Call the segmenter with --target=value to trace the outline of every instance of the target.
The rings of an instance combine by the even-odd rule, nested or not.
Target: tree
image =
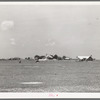
[[[63,56],[62,59],[65,60],[66,58],[66,56]]]
[[[45,59],[45,56],[39,56],[39,59]]]
[[[56,53],[53,57],[54,59],[58,59],[58,55]]]
[[[34,58],[36,60],[40,59],[40,56],[39,55],[35,55]]]
[[[56,59],[61,60],[62,60],[62,57],[59,57]]]
[[[31,57],[27,57],[24,59],[29,60],[31,59]]]

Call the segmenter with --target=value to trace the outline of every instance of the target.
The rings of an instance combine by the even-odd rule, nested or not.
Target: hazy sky
[[[84,55],[84,56],[93,54],[92,55],[96,58],[100,58],[99,51],[100,53],[100,6],[98,5],[0,5],[0,57],[26,57],[28,56],[33,57],[37,54],[41,55],[48,54],[52,54],[65,55],[70,57],[74,57],[74,58],[79,55]]]

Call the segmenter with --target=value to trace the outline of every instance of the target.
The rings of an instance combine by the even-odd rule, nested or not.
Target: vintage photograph
[[[33,2],[29,4],[27,3],[16,3],[12,4],[8,3],[0,3],[0,93],[9,92],[23,92],[28,93],[26,92],[39,93],[51,92],[68,93],[83,93],[83,92],[87,93],[100,92],[100,3],[96,4],[92,4],[86,3],[87,4],[73,3],[52,3],[42,3],[44,2],[37,3]]]

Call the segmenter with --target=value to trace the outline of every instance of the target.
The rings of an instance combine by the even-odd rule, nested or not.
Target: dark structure
[[[94,59],[93,60],[92,56],[93,55],[89,56],[88,60],[87,58],[86,61],[93,61]]]
[[[95,59],[92,58],[92,54],[91,56],[77,56],[78,61],[93,61]]]

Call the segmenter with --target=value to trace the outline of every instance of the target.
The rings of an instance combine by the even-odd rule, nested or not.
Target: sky
[[[0,58],[19,57],[34,57],[34,55],[57,54],[61,56],[65,55],[74,58],[77,56],[86,56],[91,55],[95,58],[100,59],[99,50],[100,52],[100,6],[98,5],[0,5]]]

